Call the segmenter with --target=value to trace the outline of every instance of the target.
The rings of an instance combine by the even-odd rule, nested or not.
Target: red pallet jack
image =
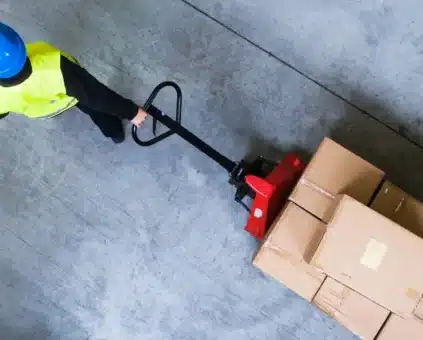
[[[241,204],[250,214],[245,230],[258,239],[263,239],[266,232],[280,211],[304,169],[305,165],[295,153],[289,153],[279,164],[259,157],[252,161],[242,160],[238,162],[234,162],[220,153],[182,126],[181,122],[182,106],[182,92],[179,86],[174,82],[166,81],[156,86],[143,107],[153,119],[153,139],[146,141],[139,140],[136,126],[132,126],[132,135],[135,142],[139,145],[145,147],[153,145],[174,134],[178,135],[195,147],[228,171],[229,175],[229,183],[236,188],[235,201]],[[177,95],[176,106],[176,116],[174,120],[152,104],[154,100],[160,91],[167,87],[171,87],[175,89]],[[161,135],[156,136],[157,122],[163,123],[169,130]],[[243,202],[245,197],[251,197],[253,201],[251,208]]]

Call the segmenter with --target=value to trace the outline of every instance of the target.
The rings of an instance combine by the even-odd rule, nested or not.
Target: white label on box
[[[361,258],[360,263],[368,268],[373,270],[377,270],[382,262],[382,261],[385,256],[388,249],[386,245],[372,238],[366,246],[365,252]]]

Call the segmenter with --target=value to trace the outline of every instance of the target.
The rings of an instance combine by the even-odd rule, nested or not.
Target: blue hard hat
[[[0,22],[0,79],[6,79],[11,78],[17,75],[23,68],[25,64],[27,56],[26,52],[26,48],[25,44],[23,40],[17,32],[7,25]]]

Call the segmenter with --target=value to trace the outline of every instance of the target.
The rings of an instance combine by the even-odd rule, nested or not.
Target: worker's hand
[[[137,127],[138,128],[139,128],[143,125],[142,124],[146,119],[148,115],[142,108],[139,108],[138,111],[137,115],[131,120],[131,123]]]

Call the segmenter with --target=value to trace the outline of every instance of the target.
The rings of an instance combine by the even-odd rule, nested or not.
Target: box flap
[[[333,199],[340,194],[347,194],[367,205],[383,178],[384,172],[340,145],[328,138],[325,138],[307,167],[302,177],[290,196],[290,200],[296,203],[319,218],[327,222],[329,219],[328,211],[331,207]]]
[[[263,243],[253,260],[254,265],[273,278],[279,281],[292,290],[301,296],[310,301],[315,294],[325,278],[325,274],[320,272],[306,262],[305,259],[310,260],[318,246],[319,243],[326,230],[326,225],[318,219],[307,212],[292,202],[288,202],[280,214],[267,234]]]
[[[403,319],[395,314],[391,314],[387,322],[384,326],[376,340],[423,340],[423,323],[418,320],[414,319]]]
[[[417,269],[423,254],[423,240],[378,213],[349,197],[345,195],[340,202],[316,253],[312,259],[311,264],[337,280],[384,307],[402,316],[411,316],[423,293],[423,272]]]
[[[373,339],[378,333],[389,314],[388,310],[378,305],[372,301],[335,280],[329,277],[327,277],[312,302],[320,309],[335,319],[344,326],[362,339]]]
[[[301,260],[297,260],[291,257],[286,257],[282,254],[280,254],[274,249],[262,246],[254,258],[253,263],[255,266],[274,279],[280,282],[300,296],[309,301],[311,301],[321,285],[325,278],[324,274],[318,271],[310,265]]]
[[[309,262],[314,254],[326,230],[326,225],[315,217],[293,203],[289,202],[283,211],[277,218],[267,235],[264,243],[269,247],[277,249],[281,256],[290,256],[297,259],[303,259]]]
[[[423,237],[423,203],[419,201],[390,182],[385,181],[371,205],[371,208],[407,229],[420,237]]]

